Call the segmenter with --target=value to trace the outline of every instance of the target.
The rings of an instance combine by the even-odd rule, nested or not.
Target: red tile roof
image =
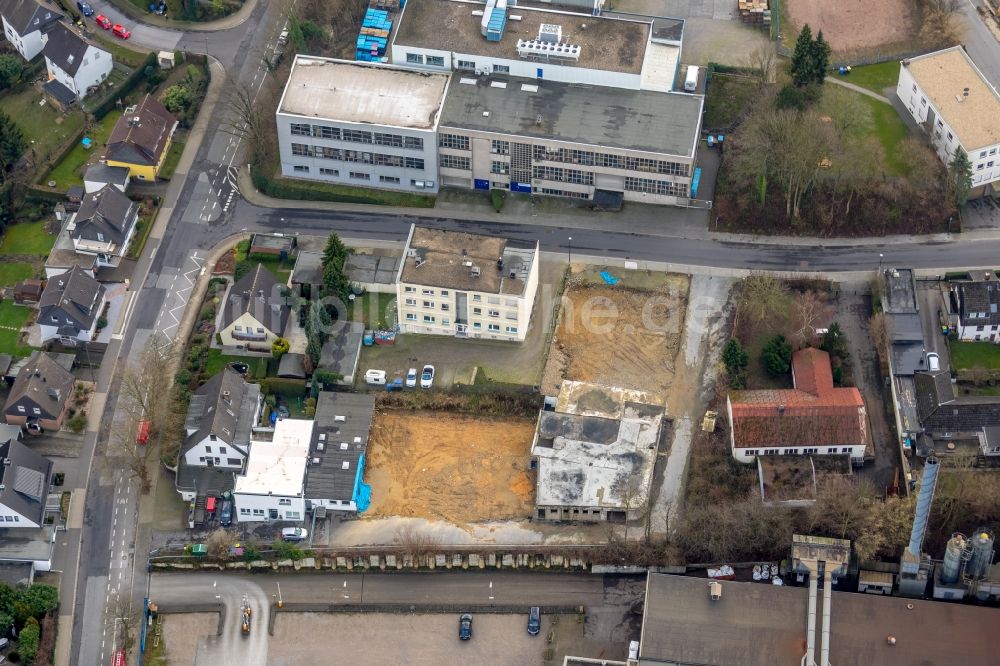
[[[828,354],[820,350],[806,349],[793,354],[793,372],[796,388],[789,390],[760,390],[733,392],[730,397],[734,441],[737,448],[791,447],[813,447],[866,445],[869,438],[864,400],[857,388],[837,388],[833,386]]]

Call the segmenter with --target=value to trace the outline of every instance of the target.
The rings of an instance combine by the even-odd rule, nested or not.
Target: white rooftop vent
[[[512,21],[519,21],[523,20],[521,15],[516,15],[512,14],[508,16],[508,19]]]
[[[340,450],[347,450],[348,448],[348,443],[346,442],[341,442],[340,445]]]
[[[517,49],[518,55],[522,57],[533,56],[543,56],[573,60],[578,60],[580,56],[581,47],[577,45],[564,44],[560,43],[549,43],[536,40],[518,40],[517,45]]]
[[[482,115],[484,116],[482,117],[488,117],[490,116],[490,112],[488,111],[483,111]]]
[[[490,83],[491,87],[496,88],[506,89],[507,85],[507,82],[503,81],[493,81]]]
[[[526,84],[524,82],[521,86],[521,91],[526,92],[538,92],[538,86],[534,84]]]
[[[326,441],[326,433],[320,433],[319,436],[319,441],[324,442]]]
[[[317,444],[317,451],[322,453],[325,449],[325,445],[323,441],[319,441]]]
[[[312,464],[319,465],[321,460],[319,457],[316,457],[312,458]]]
[[[461,84],[470,85],[476,85],[477,82],[476,79],[467,77],[463,77],[459,79]]]
[[[349,461],[343,461],[342,464],[342,468],[343,470],[347,470],[350,468],[350,464]]]
[[[470,273],[471,277],[475,277],[476,278],[480,277],[481,273],[480,267],[476,266],[472,266],[470,269]]]
[[[362,440],[360,436],[355,436],[354,439],[354,443],[357,444],[361,444],[362,442]]]
[[[485,14],[483,10],[473,10],[471,13],[472,16],[476,16],[481,17]]]
[[[562,29],[561,25],[555,24],[548,24],[544,23],[540,25],[538,35],[538,41],[548,43],[556,44],[562,42]]]
[[[339,423],[347,422],[346,421],[346,417],[342,415],[336,415],[334,418],[334,422]]]

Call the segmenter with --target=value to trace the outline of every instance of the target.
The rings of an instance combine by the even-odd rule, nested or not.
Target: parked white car
[[[386,385],[386,370],[368,369],[365,374],[365,383],[373,385]]]
[[[432,387],[435,374],[435,369],[433,365],[425,365],[423,368],[420,380],[420,384],[421,388],[427,389]]]
[[[416,387],[417,383],[418,374],[416,368],[410,368],[407,373],[405,383],[406,387],[411,388]]]
[[[282,539],[289,542],[305,540],[309,534],[307,529],[299,527],[282,528]]]

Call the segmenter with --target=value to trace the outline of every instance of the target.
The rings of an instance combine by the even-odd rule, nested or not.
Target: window
[[[488,297],[488,303],[492,305],[499,305],[500,301],[499,297],[494,297],[490,296],[492,297]]]
[[[219,452],[221,454],[226,454],[227,452],[227,447],[223,446],[221,446]]]
[[[451,323],[450,319],[446,318],[442,319],[442,325],[445,326],[449,326]]]
[[[319,138],[330,139],[340,139],[341,135],[339,128],[314,125],[312,128],[312,135]]]
[[[804,448],[803,451],[804,454],[815,454],[819,451],[818,450],[817,448]]]
[[[987,167],[992,168],[994,165],[994,161],[988,161],[987,163]]]
[[[423,289],[422,290],[422,294],[426,296],[432,296],[436,293],[433,289],[425,288]]]
[[[240,515],[250,515],[250,509],[248,508],[240,508]]]
[[[764,455],[777,455],[778,451],[777,449],[765,449],[764,451]]]
[[[414,293],[416,290],[416,288],[411,286],[407,286],[403,288],[406,293]]]
[[[440,292],[440,296],[445,297],[449,296],[449,291],[447,290],[443,290]]]
[[[424,64],[424,58],[422,54],[412,53],[406,53],[406,59],[407,63],[416,64]]]
[[[417,158],[405,157],[405,167],[412,169],[422,170],[425,168],[424,164],[424,160],[421,158]]]
[[[989,151],[989,155],[995,155],[997,152],[997,150],[998,149],[994,148]]]
[[[913,84],[912,89],[913,92],[917,92],[917,88],[916,84]]]
[[[293,168],[294,172],[301,173],[308,173],[309,171],[309,167],[307,166],[299,165],[295,165]]]
[[[379,179],[381,183],[395,184],[399,184],[401,180],[397,177],[387,176],[380,176]]]
[[[949,133],[948,131],[947,136],[948,141],[952,141],[953,139],[953,135],[950,131]]]
[[[373,143],[373,137],[371,132],[356,130],[344,129],[342,132],[342,138],[344,141],[369,144]]]
[[[473,324],[473,328],[476,329],[480,329],[482,328],[482,324],[479,322],[474,322]]]
[[[293,156],[313,156],[313,150],[311,146],[304,144],[296,143],[292,143],[291,146]]]
[[[922,106],[926,106],[926,98],[922,97],[921,98],[921,104]]]
[[[325,168],[320,168],[319,171],[321,175],[336,177],[339,177],[339,171],[335,169]]]
[[[474,308],[473,309],[473,314],[480,315],[482,314],[482,308],[476,307]]]
[[[476,302],[480,302],[481,300],[481,295],[477,294],[474,294],[472,298],[473,301]]]
[[[688,188],[686,184],[667,181],[663,181],[625,176],[625,190],[661,195],[682,196],[686,196],[688,192]]]
[[[516,321],[518,318],[518,314],[516,310],[511,310],[506,313],[506,319]]]
[[[842,453],[848,454],[852,451],[851,447],[843,447],[842,449]]]
[[[508,162],[498,161],[492,161],[491,166],[491,173],[498,174],[509,175],[510,168],[510,164]]]
[[[981,158],[985,158],[987,154],[985,150],[984,150],[980,152],[979,157]]]
[[[285,520],[301,520],[300,512],[294,511],[285,511]]]
[[[785,451],[786,456],[787,455],[797,455],[800,451],[796,448],[792,448]]]
[[[243,328],[241,325],[235,325],[233,329],[237,332],[242,332]],[[213,438],[214,440],[214,435]]]
[[[755,456],[758,454],[758,450],[754,449],[749,449],[744,452],[746,456]]]
[[[463,70],[475,70],[475,61],[457,60],[456,69]]]
[[[416,321],[417,317],[416,314],[412,313],[407,313],[406,316],[406,320],[411,321]]]
[[[349,173],[350,178],[360,180],[366,180],[364,181],[370,180],[370,176],[368,173],[360,172],[353,172],[353,171]]]
[[[400,135],[376,132],[373,135],[375,145],[380,145],[398,147],[402,147],[403,143],[403,137]]]
[[[230,466],[236,466],[241,465],[241,460],[238,458],[228,458],[226,463]]]
[[[412,298],[406,298],[404,303],[408,306],[415,306],[416,304],[416,299]]]
[[[518,332],[518,328],[513,326],[507,326],[505,329],[506,333],[511,334],[517,334]]]
[[[450,134],[441,134],[439,137],[439,147],[463,150],[469,150],[470,143],[469,138],[470,137]]]
[[[488,313],[490,317],[499,317],[501,313],[497,310],[490,309]]]
[[[257,333],[259,334],[263,334],[265,333],[265,329],[262,327],[258,327],[257,329]]]
[[[444,66],[444,57],[440,56],[428,55],[426,58],[426,64],[430,66]]]
[[[25,407],[22,405],[18,405],[17,407],[17,411],[20,413],[25,413]]]
[[[212,450],[211,446],[207,446],[206,444],[205,448],[205,452],[208,453],[212,453]]]
[[[41,413],[41,409],[36,407],[32,410],[35,415],[40,415]]]
[[[436,318],[434,316],[428,315],[424,315],[423,318],[423,322],[426,323],[430,323],[432,324],[436,322]]]
[[[443,311],[447,311],[451,308],[450,307],[448,303],[442,303],[439,308]]]
[[[982,163],[981,163],[977,165],[977,170],[983,170],[985,165]]]
[[[518,303],[517,299],[511,298],[509,298],[504,301],[504,305],[508,307],[517,307]]]
[[[497,324],[489,324],[487,329],[491,332],[499,332],[501,327]]]
[[[506,155],[510,153],[509,141],[497,140],[495,139],[491,141],[491,153],[495,154],[499,154]]]
[[[253,515],[258,516],[263,516],[265,513],[263,509],[255,509],[257,508],[253,509]]]
[[[940,119],[938,120],[937,121],[937,127],[939,128],[943,128],[943,123]]]
[[[290,123],[290,132],[292,135],[305,136],[311,136],[311,128],[309,124],[297,123]]]
[[[290,506],[291,504],[291,500],[289,499],[279,499],[278,503],[280,507],[281,506]]]
[[[446,154],[441,154],[439,160],[439,164],[441,168],[449,168],[465,170],[470,170],[470,157],[457,156]]]
[[[837,452],[837,448],[835,447],[828,447],[826,451],[827,454],[836,454]]]
[[[509,66],[505,65],[493,64],[493,73],[509,73],[510,71]]]
[[[423,301],[423,306],[424,308],[433,309],[435,305],[434,304],[433,302],[424,300],[426,301]]]

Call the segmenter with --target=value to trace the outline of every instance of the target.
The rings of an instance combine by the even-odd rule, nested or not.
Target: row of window
[[[305,144],[291,143],[292,155],[302,157],[314,157],[346,162],[422,170],[425,168],[425,162],[423,158],[406,157],[395,155],[343,149],[320,146],[312,146]]]
[[[4,522],[19,522],[19,516],[13,515],[15,516],[7,515],[6,515],[2,517],[2,518]]]
[[[602,153],[566,148],[552,148],[536,145],[533,149],[533,158],[537,161],[552,161],[592,166],[596,166],[669,175],[688,176],[690,167],[686,164],[661,160],[625,156],[607,153]]]
[[[783,450],[779,449],[748,449],[742,453],[747,456],[766,455],[799,455],[801,451],[797,448]],[[802,455],[819,454],[819,448],[805,448],[801,450]],[[838,454],[838,448],[836,447],[827,447],[825,453],[828,454]],[[853,451],[851,447],[841,447],[839,453],[845,454],[849,454]]]
[[[199,457],[200,462],[210,466],[215,465],[221,465],[221,458],[210,456],[206,457]],[[241,466],[243,461],[239,458],[227,458],[225,463],[229,466]]]
[[[321,125],[314,125],[307,123],[290,123],[290,134],[297,136],[308,136],[325,139],[420,150],[424,147],[423,138],[389,133],[358,130]]]
[[[425,309],[439,309],[444,312],[449,312],[452,304],[446,303],[435,304],[433,301],[423,300],[421,305]],[[413,298],[404,298],[405,305],[409,307],[417,307],[418,303],[417,299]],[[507,311],[505,318],[516,321],[518,318],[517,310]],[[498,319],[501,315],[501,311],[494,309],[488,309],[488,316]],[[474,307],[472,310],[473,315],[482,315],[484,310],[480,307]],[[512,302],[508,300],[508,305],[516,306],[516,301]]]
[[[471,166],[471,161],[469,157],[449,155],[450,154],[443,154],[439,156],[439,164],[441,168],[449,168],[465,170],[470,170]]]
[[[414,64],[425,64],[431,66],[444,66],[444,56],[429,55],[425,55],[417,53],[407,53],[406,56],[407,63]]]
[[[432,288],[421,288],[421,294],[424,296],[433,296],[437,295],[443,297],[449,297],[450,291],[445,289],[438,291]],[[487,302],[492,305],[497,305],[501,304],[501,298],[494,296],[487,297]],[[518,303],[518,299],[513,298],[509,298],[504,300],[504,304],[510,307],[516,307]],[[404,286],[404,293],[416,293],[417,288],[412,286]],[[482,298],[481,294],[472,294],[472,302],[481,302]],[[405,299],[408,304],[412,299]]]
[[[586,172],[573,169],[565,169],[560,167],[536,166],[533,169],[533,177],[539,179],[563,182],[586,185],[593,185],[594,177],[592,172]]]
[[[437,324],[437,317],[433,315],[422,315],[422,322],[428,324]],[[501,324],[491,323],[487,325],[487,331],[497,333],[501,331]],[[518,326],[508,326],[503,327],[504,332],[508,334],[518,334]],[[406,313],[405,320],[414,322],[418,321],[418,315],[414,313]],[[472,322],[471,327],[475,330],[482,330],[482,323],[478,322]],[[442,326],[450,326],[452,321],[448,318],[442,318],[440,322]]]
[[[462,150],[470,150],[470,140],[468,136],[448,134],[439,134],[438,147]]]
[[[557,189],[547,188],[539,188],[539,192],[545,195],[549,195],[583,199],[589,199],[590,195],[585,192],[566,191]]]
[[[475,61],[471,61],[458,59],[456,61],[456,69],[461,70],[476,71],[477,69]],[[508,65],[493,64],[492,69],[493,73],[509,73],[510,69]]]
[[[625,190],[655,194],[684,197],[688,195],[688,186],[682,183],[676,183],[668,181],[662,181],[633,177],[625,177]]]

